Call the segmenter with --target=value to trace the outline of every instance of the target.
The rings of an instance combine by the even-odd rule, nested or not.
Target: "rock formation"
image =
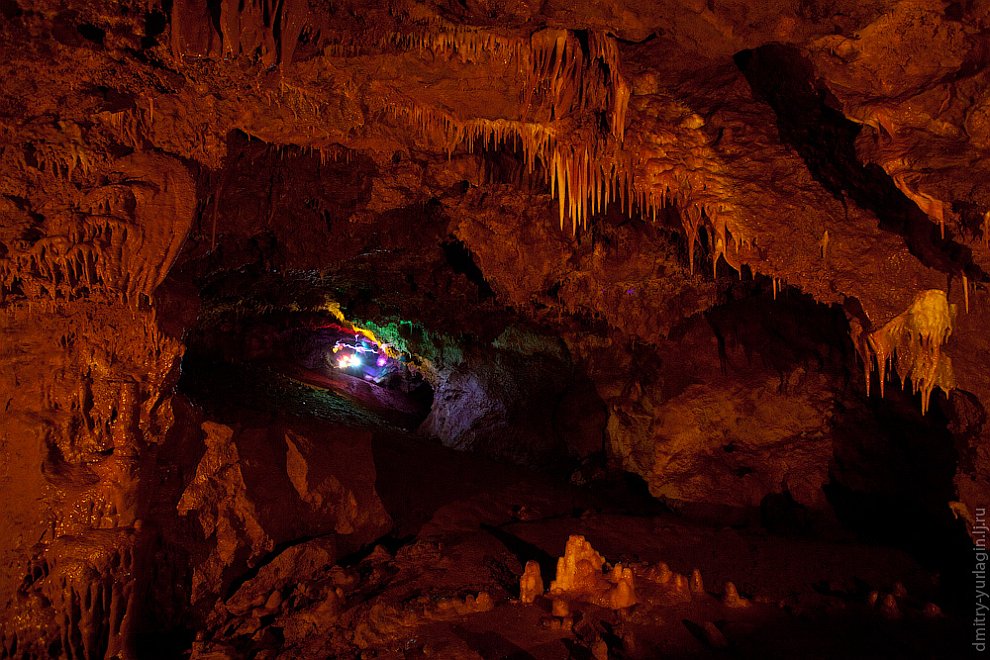
[[[753,655],[797,652],[772,635],[750,641],[732,623],[752,614],[813,644],[788,615],[852,602],[857,616],[919,620],[917,649],[964,620],[965,562],[990,500],[990,347],[985,330],[990,319],[990,4],[985,0],[782,0],[764,5],[736,0],[608,0],[604,2],[272,0],[0,0],[0,501],[0,657],[83,657],[399,654],[508,655],[541,647],[640,657],[734,646]],[[786,595],[759,561],[803,534],[826,546],[853,533],[862,545],[837,551],[849,561]],[[726,569],[715,545],[728,526],[760,529],[748,570]],[[654,559],[656,534],[635,516],[677,527],[683,547],[712,549],[702,557]],[[333,365],[333,346],[363,339],[379,364],[348,372]],[[914,569],[933,593],[898,597],[890,585]],[[542,580],[565,539],[567,547],[545,600]],[[662,639],[649,631],[662,620],[690,621]],[[697,565],[724,603],[687,577]],[[541,619],[543,605],[568,611],[555,621]]]

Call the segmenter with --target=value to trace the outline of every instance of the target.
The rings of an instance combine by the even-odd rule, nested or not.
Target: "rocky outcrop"
[[[195,519],[202,531],[207,554],[195,564],[192,582],[193,603],[210,602],[225,593],[234,580],[264,564],[277,549],[316,537],[329,537],[335,545],[331,560],[357,549],[386,532],[390,522],[374,490],[375,471],[370,452],[370,434],[340,431],[314,439],[283,428],[233,428],[207,421],[203,426],[206,450],[178,504],[179,515]]]
[[[0,393],[5,409],[2,436],[5,478],[0,481],[0,491],[11,510],[2,523],[0,590],[6,613],[0,634],[7,649],[17,646],[25,653],[49,653],[95,657],[130,652],[135,632],[142,626],[144,599],[150,576],[148,551],[154,538],[144,530],[150,501],[144,488],[155,472],[150,457],[172,424],[171,394],[182,345],[160,329],[158,318],[148,302],[165,276],[192,221],[195,185],[188,169],[175,158],[145,153],[114,159],[82,143],[78,125],[64,124],[45,157],[11,162],[12,150],[4,150],[3,183],[10,221],[2,224],[4,250],[0,262],[3,311],[0,320],[4,342]],[[49,624],[42,634],[29,633],[41,611]],[[36,205],[44,197],[50,205],[41,213]]]
[[[657,402],[648,392],[638,403],[640,413],[636,416],[617,410],[610,435],[612,452],[626,469],[642,475],[654,495],[678,504],[692,503],[744,508],[758,507],[767,495],[788,492],[795,501],[807,507],[821,510],[827,507],[823,488],[829,481],[829,466],[833,452],[829,430],[833,395],[825,377],[798,372],[790,375],[786,387],[775,377],[758,382],[694,385],[672,399]]]
[[[507,333],[495,341],[499,346],[481,354],[471,353],[458,365],[440,371],[432,408],[419,432],[440,439],[445,445],[529,465],[546,465],[554,461],[585,458],[602,450],[607,412],[592,383],[581,375],[562,352],[562,347],[539,342],[539,337],[531,337],[527,346],[525,334]]]

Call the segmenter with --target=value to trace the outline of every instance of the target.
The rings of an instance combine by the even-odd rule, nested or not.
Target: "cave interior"
[[[0,0],[0,530],[0,658],[358,658],[961,657],[986,650],[986,516],[990,484],[990,14],[989,0],[603,0],[597,3],[541,0]]]

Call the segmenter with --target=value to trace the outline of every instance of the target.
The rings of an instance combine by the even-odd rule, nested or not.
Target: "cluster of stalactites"
[[[33,559],[27,569],[28,578],[21,590],[29,593],[11,601],[5,624],[31,620],[40,622],[35,634],[19,638],[17,625],[0,626],[0,657],[53,657],[53,649],[58,649],[57,656],[75,658],[128,657],[139,603],[132,573],[135,569],[135,537],[132,530],[105,530],[83,537],[65,536],[48,543],[48,551],[41,556]]]
[[[445,112],[423,107],[397,107],[392,111],[412,124],[432,142],[445,150],[449,158],[457,148],[462,146],[471,152],[477,147],[496,149],[505,146],[521,149],[529,174],[540,167],[545,174],[551,193],[558,200],[560,227],[564,227],[566,219],[570,219],[572,231],[586,227],[591,215],[602,213],[610,202],[617,201],[631,214],[633,209],[632,172],[627,160],[618,151],[605,158],[596,157],[595,149],[583,145],[567,143],[560,140],[553,125],[502,119],[458,119]],[[640,209],[645,208],[647,196],[643,194]]]
[[[693,273],[695,262],[695,247],[700,241],[700,228],[707,227],[714,268],[720,257],[740,274],[747,249],[753,246],[734,225],[730,227],[731,210],[726,203],[698,199],[690,182],[670,176],[668,180],[635,181],[632,158],[616,147],[603,156],[593,147],[563,141],[554,125],[501,119],[459,119],[446,112],[422,106],[395,106],[392,110],[399,118],[411,124],[431,142],[444,150],[449,157],[461,146],[472,152],[477,147],[495,149],[505,146],[521,149],[529,173],[540,167],[545,173],[552,197],[557,199],[561,229],[569,218],[573,233],[586,227],[591,217],[604,212],[610,203],[617,202],[620,209],[631,217],[635,214],[654,221],[664,207],[678,207],[689,247],[689,265]]]
[[[523,115],[519,120],[475,118],[462,120],[444,111],[416,106],[398,107],[391,111],[416,126],[423,135],[446,150],[449,157],[460,145],[471,151],[477,146],[499,147],[510,144],[521,148],[529,173],[538,165],[544,170],[552,194],[558,198],[561,228],[569,217],[573,233],[586,226],[591,215],[601,213],[612,200],[619,200],[632,213],[632,171],[627,157],[621,152],[630,88],[621,75],[618,48],[612,38],[596,32],[589,33],[585,50],[576,36],[565,30],[542,30],[526,38],[501,36],[470,28],[402,36],[402,44],[444,55],[460,54],[466,62],[484,54],[488,59],[501,57],[516,63],[516,70],[524,79]],[[579,115],[591,111],[608,116],[608,129],[588,128]],[[529,121],[530,107],[539,107],[550,119],[546,121]]]
[[[872,370],[876,369],[883,397],[887,375],[894,369],[904,385],[910,379],[914,390],[921,394],[922,412],[927,412],[933,390],[937,386],[947,393],[956,385],[950,358],[941,351],[952,331],[957,306],[950,304],[942,290],[927,290],[919,294],[908,309],[877,330],[867,333],[856,320],[851,321],[851,334],[857,349],[864,362],[867,389],[869,393]]]
[[[104,257],[106,251],[121,253],[127,236],[127,227],[115,218],[104,215],[87,217],[68,229],[68,235],[42,238],[23,251],[15,253],[10,259],[0,260],[0,292],[21,288],[31,298],[59,298],[70,300],[74,298],[79,287],[85,287],[91,291],[115,286],[115,270],[110,267]]]
[[[719,200],[709,192],[699,193],[696,186],[687,178],[671,171],[663,175],[651,174],[648,181],[635,181],[631,198],[624,209],[632,217],[634,207],[642,218],[654,221],[664,208],[673,208],[677,210],[686,239],[690,272],[694,273],[696,258],[696,248],[701,242],[701,229],[706,229],[708,251],[712,257],[713,278],[717,275],[718,261],[722,259],[741,276],[743,265],[755,257],[753,250],[755,243],[746,236],[738,222],[732,222],[737,213],[730,203]]]
[[[554,147],[548,172],[551,193],[558,201],[560,227],[564,228],[565,218],[571,218],[572,233],[577,233],[578,226],[585,229],[591,216],[604,212],[610,202],[616,201],[631,214],[633,201],[632,171],[625,159],[615,158],[600,163],[587,148],[571,145]]]
[[[608,115],[610,137],[621,143],[623,135],[631,89],[620,73],[620,57],[615,41],[603,33],[590,30],[584,50],[581,42],[570,31],[559,29],[542,29],[527,37],[500,35],[490,31],[468,26],[448,26],[444,29],[392,34],[388,38],[392,45],[426,51],[438,57],[458,57],[464,63],[500,61],[513,66],[524,83],[523,120],[537,93],[548,105],[549,117],[554,120],[590,109],[597,111],[605,110]]]
[[[172,4],[170,45],[175,56],[221,56],[228,59],[243,56],[255,57],[264,66],[290,63],[301,35],[304,31],[312,36],[314,28],[306,23],[312,16],[306,0],[223,0],[213,3],[214,20],[208,25],[212,31],[205,36],[199,25],[206,13],[204,6],[195,0],[175,0]]]

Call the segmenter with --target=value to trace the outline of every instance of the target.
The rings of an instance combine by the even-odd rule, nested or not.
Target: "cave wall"
[[[3,634],[5,651],[96,656],[127,651],[140,622],[149,569],[149,535],[142,531],[151,499],[147,490],[157,481],[154,451],[172,425],[171,397],[183,345],[160,330],[150,298],[170,267],[192,220],[196,186],[188,169],[176,159],[154,154],[131,155],[108,162],[102,177],[91,171],[90,186],[75,187],[61,174],[21,168],[19,186],[28,196],[44,193],[53,205],[46,215],[17,210],[4,225],[5,238],[15,250],[7,264],[7,299],[3,319],[4,349],[3,497],[12,506],[3,523],[2,574],[6,613]],[[25,635],[40,620],[45,629]]]

